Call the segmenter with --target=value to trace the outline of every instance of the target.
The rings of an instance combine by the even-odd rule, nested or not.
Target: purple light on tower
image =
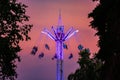
[[[57,75],[55,76],[57,76],[56,79],[57,80],[64,80],[63,69],[63,42],[70,38],[72,36],[79,31],[77,30],[73,31],[73,28],[70,28],[66,34],[64,32],[64,25],[62,24],[61,11],[59,11],[58,25],[56,29],[53,27],[52,28],[52,29],[54,33],[54,35],[45,28],[42,32],[43,33],[47,35],[53,40],[56,42],[56,49],[57,61],[56,65],[57,63],[57,68],[56,73]]]

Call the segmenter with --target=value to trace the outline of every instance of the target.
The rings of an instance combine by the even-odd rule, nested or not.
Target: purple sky
[[[58,12],[60,8],[62,12],[62,21],[65,27],[65,31],[69,29],[72,25],[75,29],[79,29],[79,33],[74,36],[64,43],[68,44],[68,50],[64,50],[64,74],[65,80],[67,80],[67,77],[70,73],[75,71],[78,67],[77,61],[78,59],[78,55],[79,49],[78,51],[77,47],[79,44],[83,44],[84,47],[89,48],[90,48],[91,52],[93,53],[97,52],[98,49],[96,45],[97,43],[97,37],[94,36],[95,32],[95,31],[90,28],[89,25],[91,20],[87,18],[89,12],[91,12],[94,8],[96,4],[97,3],[93,3],[92,0],[18,0],[29,6],[27,9],[27,14],[31,17],[30,20],[30,24],[31,22],[34,26],[31,32],[30,33],[31,39],[32,37],[31,41],[21,43],[21,45],[23,49],[19,54],[21,57],[22,61],[20,63],[16,63],[18,64],[17,73],[18,71],[18,79],[16,80],[56,80],[56,61],[51,59],[55,53],[55,42],[53,41],[43,34],[41,34],[41,30],[45,27],[49,29],[51,32],[51,27],[52,25],[55,26],[57,25],[58,17]],[[31,52],[32,48],[34,45],[38,45],[39,47],[38,53],[34,56],[30,55],[30,50]],[[45,53],[45,57],[44,58],[40,60],[38,57],[38,56],[40,52],[44,52]],[[71,52],[74,54],[74,58],[70,60],[68,60],[68,57]],[[47,43],[50,47],[50,51],[49,51],[44,48],[44,44],[46,44]]]

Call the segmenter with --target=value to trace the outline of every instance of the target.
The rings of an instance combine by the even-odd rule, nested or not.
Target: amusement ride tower
[[[52,29],[54,33],[54,35],[45,28],[42,32],[43,33],[50,37],[50,38],[56,42],[56,52],[55,56],[56,60],[56,75],[57,73],[56,77],[57,75],[56,80],[64,80],[64,78],[63,71],[64,73],[63,68],[63,42],[70,38],[72,36],[79,31],[77,30],[73,30],[73,28],[70,28],[66,34],[64,32],[64,25],[62,24],[61,11],[59,11],[59,13],[58,24],[56,30],[53,26]]]

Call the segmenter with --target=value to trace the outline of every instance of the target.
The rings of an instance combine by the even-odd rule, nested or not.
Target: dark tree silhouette
[[[19,2],[16,1],[18,0],[0,0],[0,80],[15,80],[17,77],[16,69],[17,65],[15,64],[16,60],[20,61],[20,55],[19,57],[18,53],[21,49],[19,45],[20,41],[26,40],[26,41],[30,39],[30,37],[28,35],[29,31],[30,32],[32,25],[28,24],[25,24],[26,21],[29,21],[29,16],[28,16],[25,14],[26,10],[26,5]]]
[[[90,54],[87,49],[83,49],[79,54],[79,58],[77,63],[79,64],[80,68],[75,71],[75,73],[71,73],[68,77],[68,80],[100,80],[100,76],[99,76],[101,72],[101,70],[100,70],[102,66],[103,63],[101,61],[94,57],[95,58],[90,58],[90,56],[89,58]]]
[[[120,0],[92,0],[95,1],[99,1],[99,3],[96,7],[89,15],[89,17],[91,17],[94,19],[91,22],[91,27],[95,29],[96,31],[97,29],[97,31],[96,35],[99,36],[98,47],[99,45],[100,49],[97,55],[98,59],[99,58],[106,62],[105,63],[102,69],[103,71],[102,70],[101,80],[120,80]]]

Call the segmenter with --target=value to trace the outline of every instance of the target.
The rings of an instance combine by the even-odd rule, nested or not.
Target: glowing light
[[[55,79],[60,80],[64,80],[63,71],[63,42],[68,39],[76,33],[79,31],[77,30],[73,31],[73,28],[70,28],[66,34],[64,32],[64,27],[62,23],[61,14],[61,11],[59,12],[58,25],[55,31],[54,27],[52,27],[52,29],[54,33],[54,35],[50,34],[52,33],[50,32],[46,29],[43,29],[45,30],[41,32],[45,34],[46,34],[46,35],[56,42],[56,53],[54,57],[53,56],[52,61],[55,57],[57,60],[57,78]],[[74,56],[71,54],[69,58],[70,59]]]

